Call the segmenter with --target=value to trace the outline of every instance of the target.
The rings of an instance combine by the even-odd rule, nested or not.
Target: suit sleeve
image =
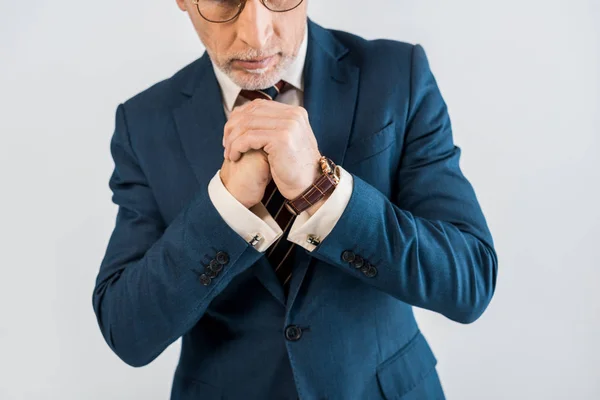
[[[397,176],[396,189],[391,200],[365,181],[354,175],[354,187],[348,206],[331,233],[310,255],[320,259],[406,303],[440,313],[453,320],[464,323],[473,322],[484,312],[494,293],[497,273],[497,259],[491,235],[473,189],[459,168],[460,149],[453,143],[450,119],[443,99],[431,71],[423,47],[417,45],[413,48],[411,74],[411,93],[402,158]]]
[[[201,189],[167,227],[163,221],[150,188],[130,143],[124,104],[117,107],[115,129],[111,142],[111,152],[115,166],[109,182],[113,201],[118,207],[116,222],[97,276],[93,297],[93,306],[101,332],[111,349],[126,363],[133,366],[142,366],[151,362],[172,343],[193,327],[202,316],[210,303],[228,284],[233,278],[250,267],[261,255],[225,223],[211,202],[206,188]]]

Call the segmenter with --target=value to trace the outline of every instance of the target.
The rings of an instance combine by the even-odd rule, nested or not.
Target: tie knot
[[[275,100],[278,95],[282,90],[286,83],[285,81],[281,80],[273,86],[265,89],[251,91],[249,90],[241,90],[240,95],[245,98],[249,100],[262,99],[271,100]]]

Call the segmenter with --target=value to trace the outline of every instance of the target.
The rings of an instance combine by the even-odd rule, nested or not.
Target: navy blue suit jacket
[[[354,175],[353,194],[338,224],[312,253],[296,245],[294,257],[295,266],[288,301],[267,259],[227,226],[209,199],[207,185],[223,162],[222,133],[226,122],[219,87],[206,54],[172,76],[119,105],[111,148],[115,168],[109,182],[118,211],[115,226],[99,271],[93,296],[93,305],[102,334],[113,351],[126,363],[138,367],[149,363],[182,336],[182,350],[173,383],[171,399],[436,399],[444,397],[435,367],[436,359],[414,320],[412,305],[432,310],[461,323],[471,323],[483,313],[494,292],[498,264],[490,233],[473,189],[459,168],[460,149],[454,145],[448,112],[422,47],[389,40],[368,41],[345,32],[324,29],[309,20],[304,101],[321,152]],[[210,271],[213,277],[209,283],[198,278]]]

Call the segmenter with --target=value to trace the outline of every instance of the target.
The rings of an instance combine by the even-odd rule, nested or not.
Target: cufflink
[[[255,247],[258,242],[264,238],[258,233],[250,240],[249,244],[254,247]]]
[[[307,242],[313,245],[317,246],[320,244],[320,240],[318,236],[310,234],[307,237]]]

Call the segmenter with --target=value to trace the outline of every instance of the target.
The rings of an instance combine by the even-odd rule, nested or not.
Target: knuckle
[[[289,120],[289,122],[286,131],[289,134],[296,130],[302,126],[302,121],[297,118],[296,118]]]
[[[235,125],[233,123],[233,115],[232,117],[231,115],[229,119],[224,126],[224,135],[226,135],[230,134],[232,130]]]
[[[245,110],[249,113],[254,113],[259,106],[261,101],[264,101],[260,99],[258,99],[250,102],[247,106]]]
[[[236,125],[232,132],[236,134],[235,138],[236,137],[242,132],[247,129],[248,122],[247,119],[243,118],[245,119],[238,119],[240,120],[236,121]]]
[[[303,119],[308,118],[308,114],[305,108],[303,107],[297,107],[296,106],[295,111],[296,116]]]

